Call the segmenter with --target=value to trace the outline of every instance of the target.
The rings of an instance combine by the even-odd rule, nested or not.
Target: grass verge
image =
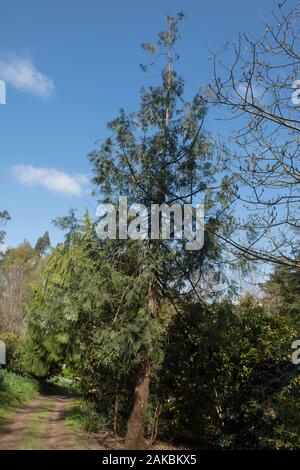
[[[70,405],[66,411],[65,422],[66,426],[70,429],[70,433],[73,444],[76,450],[82,450],[89,449],[85,439],[82,438],[82,434],[85,430],[84,419],[85,421],[84,413],[81,406],[81,398],[72,398]]]
[[[89,437],[91,433],[100,433],[105,431],[107,423],[103,416],[100,415],[96,410],[94,404],[79,397],[77,397],[72,399],[66,413],[66,424],[70,429],[74,447],[78,450],[85,449],[89,449],[90,447]]]
[[[38,382],[32,378],[20,376],[6,370],[0,370],[0,401],[1,405],[0,410],[0,427],[5,422],[11,412],[19,408],[24,405],[38,394],[39,388]]]
[[[66,415],[66,421],[69,426],[79,430],[83,430],[89,432],[96,433],[101,432],[106,430],[107,424],[105,418],[96,411],[96,407],[92,402],[86,401],[79,397],[71,399],[71,405],[68,409]]]

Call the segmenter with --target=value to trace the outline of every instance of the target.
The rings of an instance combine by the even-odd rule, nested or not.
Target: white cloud
[[[89,181],[88,177],[83,174],[69,174],[62,171],[59,171],[53,168],[39,168],[28,165],[17,165],[13,167],[12,172],[18,181],[29,186],[38,185],[55,192],[65,195],[69,195],[78,196],[82,194],[84,187]]]
[[[248,83],[240,83],[237,88],[237,91],[242,98],[243,99],[248,99],[246,100],[250,102],[253,101],[259,101],[263,98],[264,92],[263,88],[253,83],[252,82],[250,87]]]
[[[52,80],[38,71],[30,59],[14,54],[0,55],[0,79],[11,85],[19,90],[29,92],[42,98],[46,98],[52,95],[54,91],[54,84]]]

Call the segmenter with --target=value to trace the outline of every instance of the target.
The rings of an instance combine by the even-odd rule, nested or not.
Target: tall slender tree
[[[47,251],[48,251],[51,246],[50,237],[49,238],[49,233],[50,232],[46,231],[43,236],[39,237],[35,245],[35,250],[41,258]]]
[[[8,248],[3,255],[0,261],[0,331],[13,333],[19,336],[24,336],[25,332],[25,305],[31,297],[30,285],[35,277],[41,261],[36,250],[32,248],[29,242],[25,241],[15,248]]]
[[[135,113],[127,114],[122,108],[118,117],[108,124],[111,134],[90,156],[94,174],[93,182],[101,202],[118,203],[118,196],[128,196],[128,204],[141,203],[149,209],[152,203],[160,207],[164,204],[170,205],[176,204],[181,208],[187,203],[201,202],[205,204],[206,220],[205,244],[202,250],[187,252],[184,240],[151,239],[151,222],[148,235],[144,241],[136,241],[135,256],[139,261],[138,272],[143,272],[143,280],[147,276],[148,292],[146,302],[147,319],[140,334],[149,335],[152,321],[161,322],[161,298],[168,298],[178,310],[181,299],[204,295],[201,290],[204,268],[212,269],[212,263],[216,264],[222,252],[215,236],[217,230],[230,231],[230,215],[228,210],[232,190],[227,177],[214,157],[214,146],[212,140],[203,128],[206,111],[206,102],[198,92],[191,102],[184,101],[184,81],[173,68],[178,56],[174,48],[179,38],[179,24],[184,17],[181,12],[176,17],[167,16],[168,29],[159,34],[156,44],[143,44],[143,48],[155,57],[151,65],[157,64],[162,58],[164,64],[161,74],[161,84],[141,90],[141,101],[139,110]],[[154,346],[146,350],[138,365],[134,404],[128,423],[126,445],[128,449],[144,448],[144,426],[147,409],[150,381],[157,367],[150,351],[156,350]],[[116,241],[115,248],[110,251],[114,263],[120,263],[119,269],[124,269],[124,252],[131,244],[121,243],[124,250],[120,250],[120,242]],[[150,339],[153,344],[159,340],[155,333]],[[148,66],[141,66],[147,71]]]

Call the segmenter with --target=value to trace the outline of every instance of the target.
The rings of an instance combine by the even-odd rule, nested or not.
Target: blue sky
[[[82,212],[88,207],[93,214],[96,203],[90,195],[92,187],[89,183],[90,169],[87,155],[97,140],[107,137],[106,123],[115,116],[120,106],[133,111],[138,104],[139,88],[157,77],[151,73],[148,78],[137,65],[148,60],[139,44],[153,41],[157,32],[165,27],[164,16],[182,10],[186,13],[179,50],[182,57],[178,67],[187,82],[187,95],[194,93],[199,84],[208,83],[211,71],[206,41],[216,50],[227,41],[235,40],[239,32],[251,32],[257,34],[262,30],[259,13],[269,15],[276,2],[264,0],[250,2],[234,0],[223,1],[179,0],[112,0],[108,1],[92,0],[0,0],[0,78],[7,82],[7,104],[0,106],[0,210],[7,209],[12,218],[7,227],[7,245],[14,246],[26,238],[32,243],[48,229],[54,244],[63,236],[50,223],[54,217],[65,215],[71,206]],[[208,126],[214,131],[214,122],[208,118]]]

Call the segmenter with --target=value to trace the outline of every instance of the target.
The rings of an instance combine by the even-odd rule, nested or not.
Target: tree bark
[[[141,450],[145,449],[145,444],[144,431],[145,421],[148,404],[149,392],[150,376],[151,368],[149,360],[145,360],[140,366],[138,374],[137,385],[136,383],[134,398],[134,405],[127,424],[127,432],[125,440],[125,448],[128,450]]]
[[[118,387],[117,387],[115,399],[114,414],[113,425],[114,435],[116,435],[117,437],[118,431],[118,422],[119,404],[120,398],[119,391]]]
[[[148,406],[150,383],[151,365],[152,363],[150,358],[148,357],[140,364],[138,374],[137,382],[135,388],[133,409],[132,410],[127,425],[127,431],[125,441],[125,448],[128,450],[141,450],[145,449],[145,441],[144,434],[145,420]],[[157,308],[158,304],[157,297],[157,292],[152,281],[150,282],[147,301],[149,314],[154,318],[157,314]]]

